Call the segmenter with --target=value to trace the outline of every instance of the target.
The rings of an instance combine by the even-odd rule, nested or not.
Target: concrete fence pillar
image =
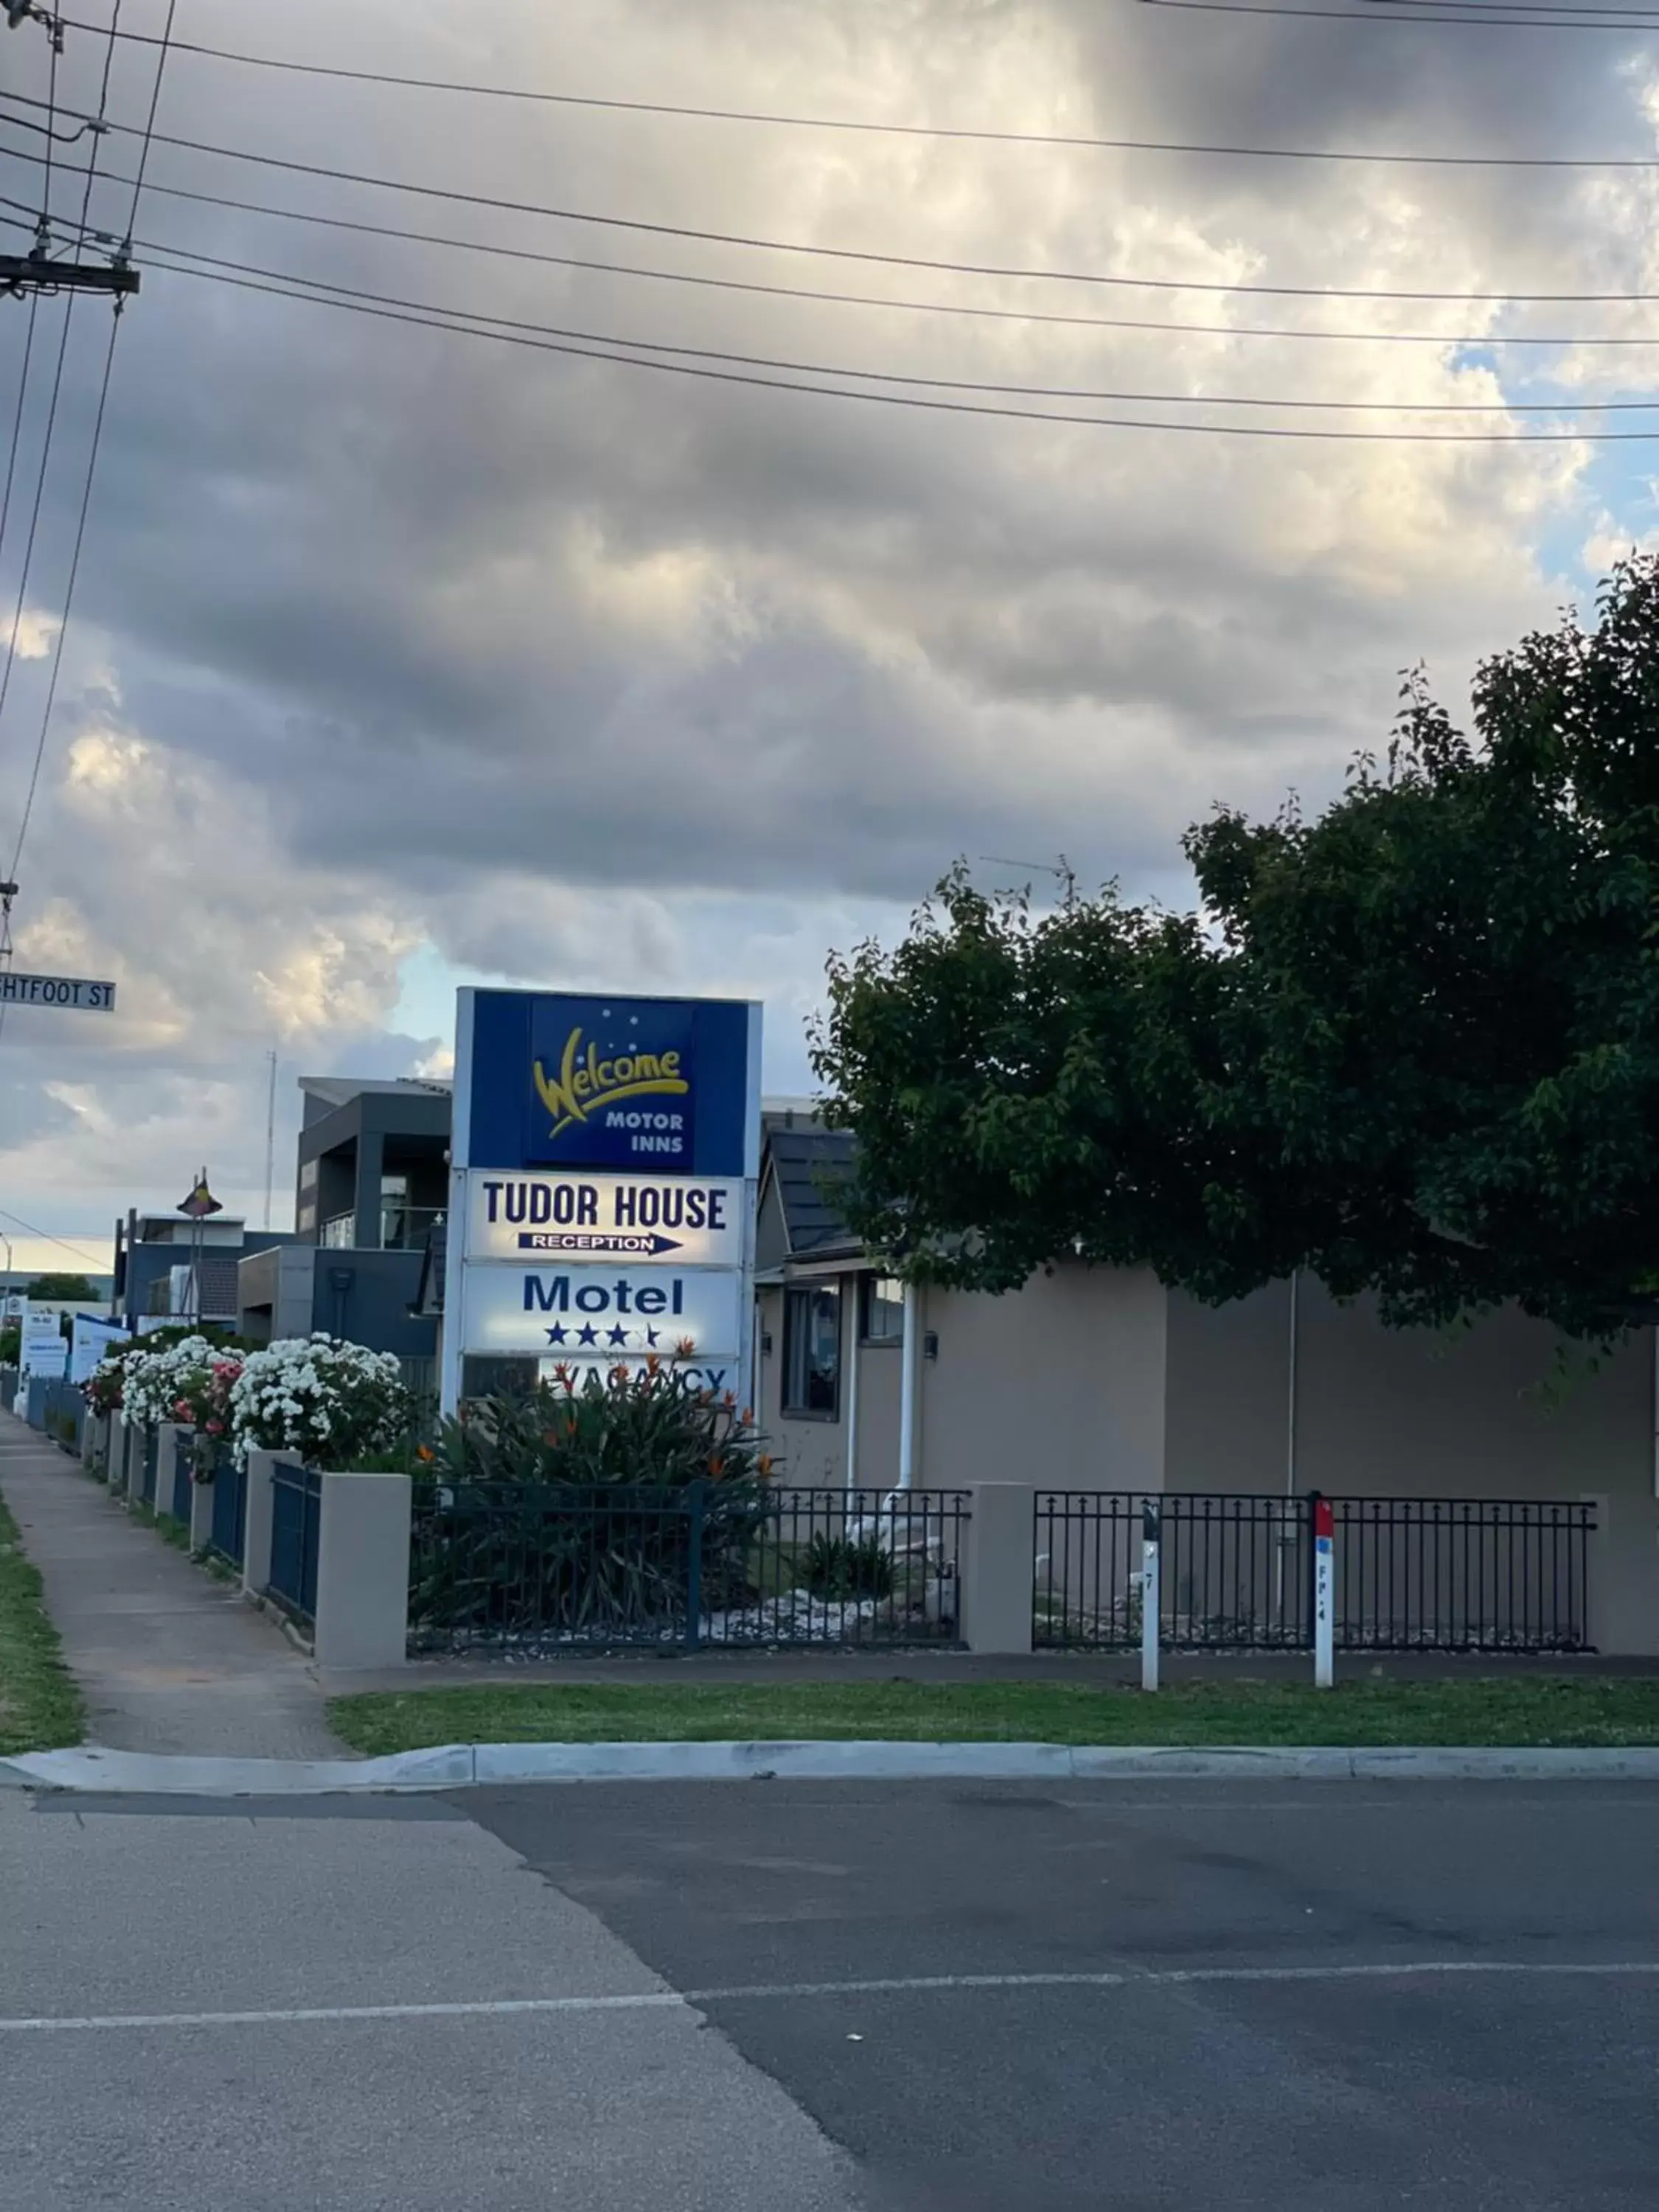
[[[130,1500],[142,1502],[144,1468],[148,1436],[147,1425],[133,1419],[128,1425],[125,1490]]]
[[[243,1575],[244,1592],[263,1597],[270,1582],[273,1506],[272,1471],[281,1454],[257,1449],[249,1453],[247,1462]]]
[[[337,1671],[388,1668],[405,1661],[412,1484],[408,1475],[388,1473],[326,1473],[322,1475],[313,1650],[318,1666]]]
[[[1029,1485],[996,1482],[973,1485],[971,1517],[966,1529],[960,1607],[960,1632],[970,1650],[1015,1655],[1029,1655],[1032,1649],[1034,1563],[1034,1491]]]
[[[1595,1509],[1595,1532],[1585,1539],[1585,1571],[1589,1614],[1584,1625],[1590,1644],[1599,1652],[1613,1656],[1651,1654],[1656,1648],[1652,1555],[1638,1546],[1631,1522],[1639,1517],[1626,1503],[1607,1493],[1579,1492],[1578,1501]],[[1631,1571],[1632,1562],[1641,1562],[1634,1576]]]
[[[177,1441],[181,1437],[188,1437],[193,1432],[179,1423],[158,1424],[155,1497],[154,1503],[156,1514],[173,1517],[173,1489]]]

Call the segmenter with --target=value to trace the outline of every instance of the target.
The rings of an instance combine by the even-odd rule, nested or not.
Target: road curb
[[[0,1786],[78,1793],[260,1796],[436,1791],[522,1783],[720,1780],[910,1780],[1098,1781],[1164,1779],[1486,1781],[1659,1780],[1659,1747],[1617,1749],[1074,1747],[1040,1743],[854,1741],[454,1744],[374,1759],[301,1761],[156,1755],[90,1747],[0,1759]]]

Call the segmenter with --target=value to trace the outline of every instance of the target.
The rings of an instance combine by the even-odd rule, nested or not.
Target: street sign
[[[111,1012],[114,1012],[117,985],[112,981],[33,974],[0,969],[0,1006],[25,1005]]]
[[[21,1330],[21,1366],[35,1376],[61,1376],[65,1372],[70,1346],[62,1334],[58,1310],[27,1303]]]

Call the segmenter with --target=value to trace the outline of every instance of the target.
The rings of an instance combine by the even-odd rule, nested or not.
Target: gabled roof
[[[776,1186],[783,1213],[789,1256],[793,1259],[855,1252],[860,1244],[836,1209],[833,1194],[834,1184],[850,1171],[855,1153],[854,1139],[848,1133],[795,1125],[771,1128],[767,1137],[768,1170]]]

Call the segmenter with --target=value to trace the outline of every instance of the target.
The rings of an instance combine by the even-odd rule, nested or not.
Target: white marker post
[[[1159,1688],[1160,1650],[1159,1645],[1161,1515],[1158,1501],[1148,1498],[1143,1507],[1143,1561],[1141,1583],[1142,1626],[1141,1630],[1142,1690],[1154,1692]]]
[[[1334,1511],[1328,1499],[1317,1492],[1313,1498],[1314,1540],[1314,1574],[1315,1686],[1328,1689],[1334,1686]]]

